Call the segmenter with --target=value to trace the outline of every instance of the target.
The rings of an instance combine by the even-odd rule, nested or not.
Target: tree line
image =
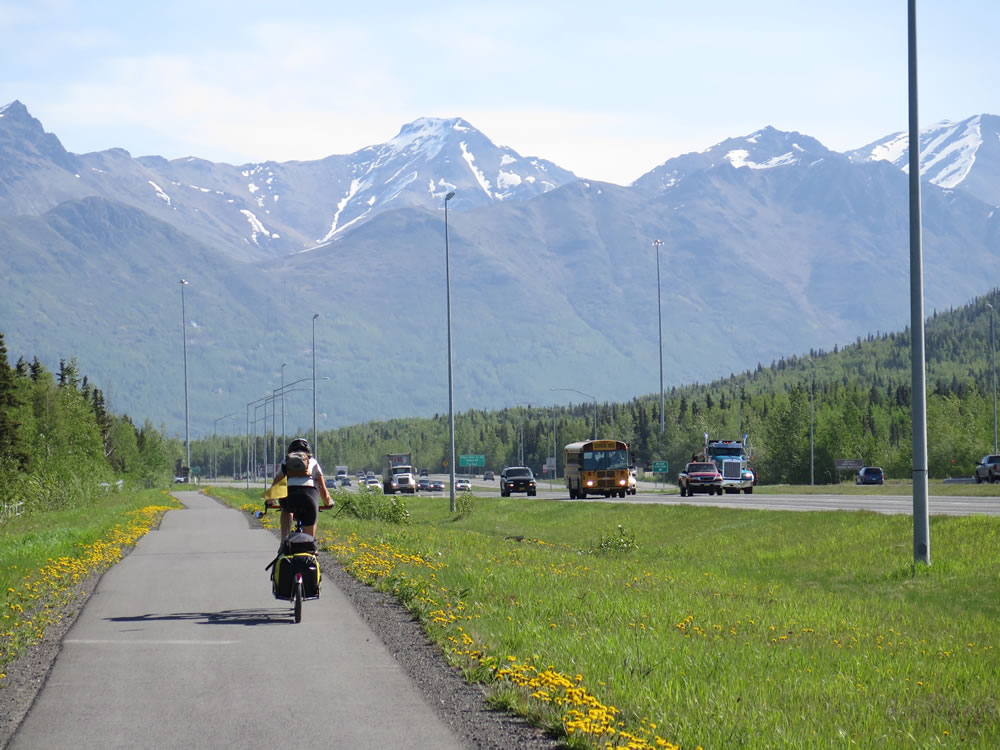
[[[0,331],[0,512],[7,514],[74,506],[84,503],[123,484],[152,486],[168,482],[180,447],[177,440],[168,438],[163,428],[155,428],[148,420],[138,429],[127,415],[117,415],[110,409],[101,390],[80,374],[76,359],[61,360],[55,375],[35,357],[29,362],[21,357],[11,366],[4,338]]]
[[[764,484],[852,481],[851,474],[836,471],[837,459],[854,459],[883,468],[889,478],[912,477],[910,335],[908,330],[898,333],[875,333],[829,352],[820,350],[786,358],[710,383],[671,388],[664,395],[664,430],[660,431],[660,394],[649,394],[624,403],[597,404],[597,436],[627,441],[635,464],[649,468],[653,461],[668,461],[671,479],[703,445],[705,432],[713,439],[748,439],[759,480]],[[971,476],[980,457],[993,451],[994,364],[988,303],[1000,306],[995,291],[961,308],[932,314],[926,325],[928,464],[929,477]],[[540,475],[548,457],[556,455],[561,476],[563,446],[594,435],[594,405],[589,403],[566,407],[521,406],[496,410],[471,410],[455,415],[456,454],[483,454],[487,470],[524,462]],[[448,469],[448,416],[441,413],[429,418],[404,418],[358,424],[320,433],[317,453],[326,468],[338,464],[379,471],[384,453],[411,451],[417,466],[440,472]],[[209,466],[214,452],[219,467],[245,466],[244,439],[229,437],[223,443],[206,439],[192,445],[192,456]]]

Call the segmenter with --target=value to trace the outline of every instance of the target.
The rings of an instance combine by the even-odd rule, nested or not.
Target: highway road
[[[766,487],[757,486],[752,494],[697,495],[681,498],[672,485],[666,486],[649,482],[640,482],[635,496],[616,498],[590,497],[583,500],[570,500],[561,480],[552,482],[542,479],[537,482],[537,498],[570,502],[607,502],[649,504],[710,506],[744,509],[799,511],[863,510],[889,514],[912,514],[912,495],[891,495],[873,494],[857,495],[829,494],[769,494]],[[933,496],[929,497],[928,507],[930,515],[1000,515],[1000,497],[950,496]],[[473,493],[481,497],[499,496],[499,482],[472,478]],[[447,492],[419,493],[415,496],[447,496]],[[448,475],[436,474],[431,477],[448,481]],[[519,493],[512,498],[527,497]]]

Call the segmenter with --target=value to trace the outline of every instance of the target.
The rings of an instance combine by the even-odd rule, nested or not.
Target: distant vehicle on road
[[[455,491],[471,491],[472,489],[471,480],[464,478],[458,478],[455,482]]]
[[[1000,481],[1000,455],[986,455],[979,461],[975,471],[975,477],[976,483]]]
[[[678,474],[678,485],[681,497],[691,496],[695,493],[723,494],[723,477],[716,464],[711,461],[691,462],[686,465],[684,470]]]
[[[491,481],[495,480],[495,475],[493,471],[484,471],[483,479],[486,481]]]
[[[365,479],[364,486],[371,490],[381,491],[382,487],[382,483],[378,478],[374,477],[369,477]]]
[[[500,477],[500,493],[501,497],[509,497],[512,492],[525,492],[529,496],[536,496],[536,481],[531,469],[524,466],[514,466],[512,467],[505,467],[502,471]]]
[[[884,485],[884,475],[881,467],[863,467],[857,472],[856,481],[856,485]]]
[[[340,478],[340,485],[344,487],[351,487],[352,483],[351,476],[345,475]]]
[[[628,490],[628,480],[630,463],[628,446],[625,442],[613,440],[588,440],[565,445],[564,452],[565,479],[570,499],[584,499],[589,495],[602,495],[607,498],[616,495],[624,499]]]
[[[417,491],[430,491],[431,487],[431,481],[425,476],[423,476],[418,479],[417,484]]]
[[[431,491],[444,491],[445,487],[445,484],[443,480],[430,480],[430,487]],[[471,490],[471,483],[470,488]]]

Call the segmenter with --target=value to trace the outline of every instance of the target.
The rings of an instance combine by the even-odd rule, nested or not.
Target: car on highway
[[[382,491],[382,483],[378,478],[374,477],[367,477],[364,482],[362,486],[366,487],[370,490],[376,490],[380,492]]]
[[[422,468],[419,473],[420,477],[428,477],[429,473],[428,469],[424,468]]]
[[[1000,455],[985,455],[978,463],[975,470],[975,479],[976,483],[989,482],[991,483],[1000,481]]]
[[[628,482],[626,493],[629,495],[635,495],[637,491],[637,473],[636,468],[633,466],[629,467]]]
[[[425,476],[421,476],[417,482],[417,491],[431,491],[431,480]]]
[[[486,481],[491,481],[495,480],[495,475],[493,471],[485,471],[482,478]]]
[[[340,485],[343,487],[352,487],[352,480],[350,476],[344,475],[340,479]]]
[[[445,487],[445,484],[443,480],[430,480],[430,491],[444,491]]]
[[[472,489],[471,481],[466,478],[459,478],[455,480],[455,491],[471,491]]]
[[[678,474],[678,485],[681,497],[690,496],[696,493],[722,494],[723,477],[715,463],[708,461],[704,462],[688,462],[683,471]]]
[[[510,466],[503,469],[500,476],[500,493],[501,497],[509,497],[512,492],[523,492],[530,496],[536,496],[536,481],[531,469],[525,466]]]
[[[856,485],[884,485],[884,475],[883,470],[879,467],[862,467],[858,472],[856,478]]]
[[[336,478],[332,478],[326,477],[325,480],[325,484],[328,489],[334,489],[338,486],[339,482]]]

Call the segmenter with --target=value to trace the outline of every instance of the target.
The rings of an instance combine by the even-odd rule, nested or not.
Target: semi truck
[[[384,494],[394,494],[393,480],[393,476],[397,474],[405,474],[414,475],[414,471],[410,453],[390,453],[384,455],[382,471],[382,482]]]
[[[755,481],[755,475],[749,464],[751,457],[747,443],[748,434],[743,435],[743,440],[710,440],[707,431],[704,435],[705,440],[704,453],[705,460],[715,463],[722,475],[722,490],[729,494],[736,494],[741,490],[746,494],[752,494]]]

